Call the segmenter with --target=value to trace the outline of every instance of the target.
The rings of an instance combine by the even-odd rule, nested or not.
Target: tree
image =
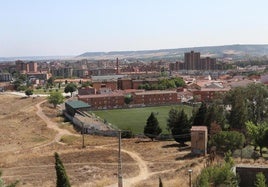
[[[53,104],[53,105],[55,109],[57,105],[63,103],[64,99],[63,95],[59,92],[52,92],[48,98],[48,102],[52,104]]]
[[[30,95],[33,95],[33,90],[32,89],[27,89],[25,92],[25,96],[26,94],[29,98]]]
[[[175,83],[176,87],[181,87],[185,86],[185,82],[184,82],[183,78],[177,77],[175,78],[173,78],[173,79]]]
[[[229,151],[233,151],[236,149],[242,148],[245,142],[245,137],[243,134],[236,131],[222,131],[217,134],[213,135],[211,139],[210,140],[210,146],[216,146],[218,151],[219,150],[220,150],[224,152]]]
[[[209,136],[213,136],[213,135],[217,134],[222,131],[222,129],[220,125],[218,125],[215,121],[211,123],[209,130]]]
[[[192,127],[193,126],[198,126],[205,125],[205,121],[207,112],[207,107],[205,103],[203,101],[197,112],[194,116],[193,121]]]
[[[249,119],[255,123],[255,124],[264,121],[266,117],[267,119],[268,112],[268,108],[266,107],[268,104],[268,100],[266,99],[268,96],[268,91],[267,87],[261,84],[250,84],[246,89],[246,96],[247,100],[248,110]]]
[[[148,118],[147,121],[146,126],[144,128],[144,134],[148,137],[153,141],[156,136],[158,136],[162,131],[163,130],[159,127],[159,123],[153,112],[152,112]]]
[[[169,115],[167,121],[167,130],[171,132],[171,130],[175,127],[178,120],[178,110],[174,109],[176,108],[171,108],[168,115]]]
[[[207,110],[204,124],[209,127],[209,134],[210,132],[210,131],[212,123],[216,123],[216,124],[220,125],[221,129],[226,129],[226,119],[224,107],[216,103],[213,103],[207,107]]]
[[[177,119],[174,126],[171,130],[173,137],[177,142],[183,145],[185,144],[185,142],[190,140],[190,132],[191,126],[189,122],[187,114],[183,111],[185,110],[182,110],[178,112],[178,114]]]
[[[65,93],[69,93],[70,91],[72,97],[72,93],[76,91],[77,89],[76,85],[74,83],[70,83],[66,85],[64,91]]]
[[[261,172],[260,172],[256,174],[256,178],[254,184],[255,187],[267,187],[265,175]]]
[[[197,186],[203,187],[218,186],[223,186],[234,187],[238,186],[238,179],[235,174],[232,170],[234,164],[233,160],[230,156],[230,153],[226,153],[228,154],[225,154],[225,162],[226,163],[222,164],[213,165],[209,167],[203,169],[200,174],[197,178]]]
[[[82,83],[81,87],[85,87],[92,86],[92,82],[86,81],[87,82],[82,82]]]
[[[133,101],[133,96],[130,94],[128,94],[124,96],[124,100],[125,104],[128,104],[126,105],[131,104],[129,103]]]
[[[239,87],[228,92],[225,97],[224,100],[225,105],[230,106],[231,108],[228,118],[229,123],[231,128],[236,129],[243,131],[245,131],[245,122],[248,121],[248,112],[247,108],[248,108],[247,104],[247,100],[245,91],[247,91],[243,88]]]
[[[54,84],[55,78],[54,77],[50,77],[47,81],[47,83],[49,86],[53,86]]]
[[[250,138],[253,142],[252,142],[256,149],[257,145],[260,149],[260,156],[262,156],[262,149],[266,146],[268,146],[268,124],[265,122],[256,124],[256,126],[253,122],[249,121],[245,123],[247,124],[246,125],[247,133],[248,134]]]
[[[163,187],[163,183],[162,182],[161,177],[159,177],[159,187]]]
[[[249,120],[250,120],[255,124],[262,122],[268,117],[268,106],[267,108],[268,100],[266,99],[268,96],[268,88],[261,84],[251,84],[244,88],[240,87],[230,90],[225,96],[224,100],[224,104],[231,107],[231,109],[228,118],[229,123],[231,128],[236,129],[238,129],[244,132],[246,131],[245,128],[245,122]]]
[[[57,152],[56,151],[54,155],[55,159],[55,166],[57,178],[56,186],[59,187],[71,187],[68,176],[67,175],[63,164]]]

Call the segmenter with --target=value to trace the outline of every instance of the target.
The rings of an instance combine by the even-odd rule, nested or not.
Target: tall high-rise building
[[[185,69],[190,70],[196,70],[201,69],[200,64],[200,52],[196,52],[192,51],[190,52],[188,52],[184,54],[184,59]]]
[[[21,73],[26,73],[30,72],[34,73],[32,72],[37,72],[37,62],[32,62],[34,61],[28,62],[24,62],[20,60],[19,60],[17,61],[16,62],[16,70]]]
[[[29,71],[29,67],[28,64],[20,60],[19,60],[17,61],[16,62],[16,70],[21,73],[27,73]]]
[[[206,58],[202,58],[201,61],[201,70],[213,70],[217,69],[216,64],[216,58],[204,57]]]
[[[30,61],[28,64],[29,66],[29,72],[37,72],[37,62]]]

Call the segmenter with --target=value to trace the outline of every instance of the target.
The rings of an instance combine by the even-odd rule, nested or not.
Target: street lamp
[[[192,171],[193,173],[192,169],[190,169],[188,170],[189,178],[189,187],[192,187]]]
[[[85,148],[84,137],[84,122],[82,122],[82,148]]]

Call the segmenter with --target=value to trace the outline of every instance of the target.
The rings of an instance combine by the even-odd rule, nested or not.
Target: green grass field
[[[44,91],[44,89],[42,88],[38,89],[34,89],[34,94],[49,94],[53,91],[56,91],[56,89],[59,91],[57,92],[64,93],[64,87],[63,87],[59,89],[57,88],[54,88],[50,89],[50,88]],[[50,90],[52,91],[49,91]]]
[[[192,111],[192,107],[184,105],[174,105],[173,106],[169,106],[147,107],[141,108],[123,109],[105,110],[93,111],[96,115],[112,124],[112,125],[116,126],[122,130],[130,129],[134,132],[132,133],[138,134],[143,133],[143,129],[146,124],[147,119],[151,113],[152,112],[154,112],[159,122],[159,124],[162,129],[162,133],[167,133],[166,126],[167,128],[167,122],[168,114],[171,108],[184,109],[184,110],[188,115],[190,118]]]

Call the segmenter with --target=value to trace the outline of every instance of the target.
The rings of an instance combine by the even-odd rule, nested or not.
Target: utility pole
[[[122,165],[121,150],[121,132],[119,129],[118,134],[119,143],[118,146],[119,146],[118,149],[118,187],[123,187],[122,176]]]
[[[82,122],[82,148],[85,148],[84,137],[84,122]]]

